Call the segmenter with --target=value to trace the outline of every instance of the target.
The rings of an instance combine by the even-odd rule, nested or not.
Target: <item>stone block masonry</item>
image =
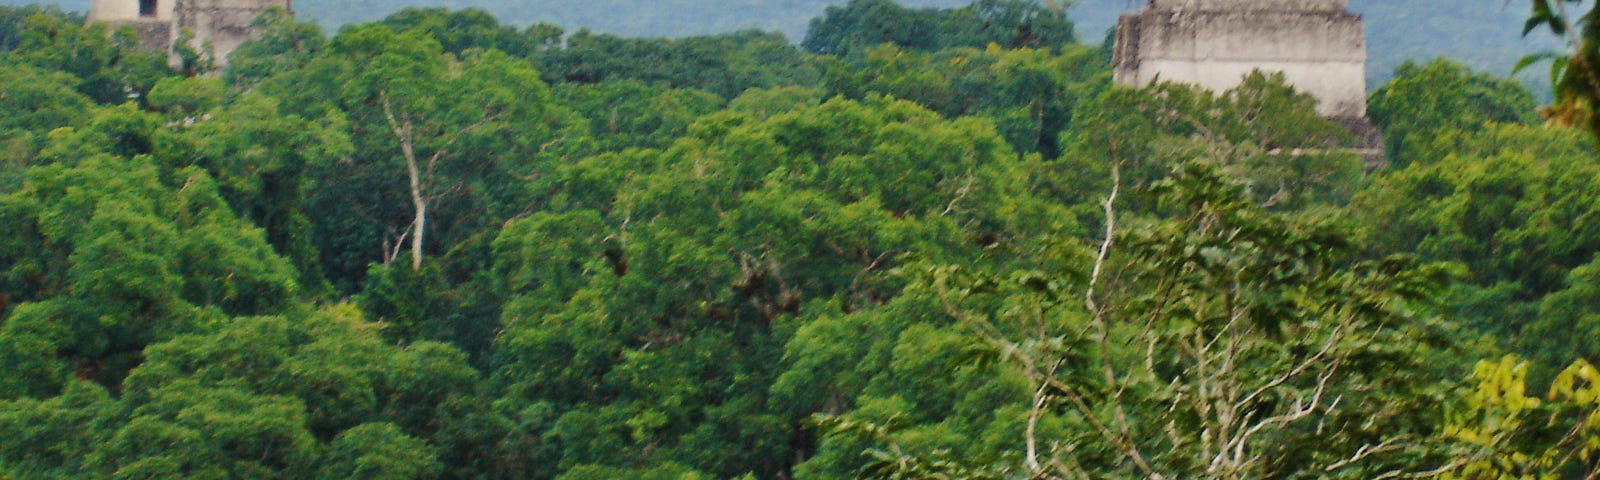
[[[1275,10],[1282,11],[1311,11],[1344,12],[1347,7],[1347,0],[1155,0],[1150,2],[1152,9],[1179,10],[1247,11]]]
[[[216,66],[221,67],[226,65],[228,55],[241,44],[260,34],[251,25],[258,16],[268,8],[277,7],[292,12],[292,0],[92,0],[88,20],[92,23],[105,23],[114,28],[132,26],[139,35],[141,47],[156,50],[170,50],[181,33],[188,32],[193,35],[192,46],[198,51],[209,51]],[[174,55],[170,62],[178,62]]]
[[[197,47],[203,48],[208,42],[218,66],[224,66],[228,54],[246,41],[260,35],[251,25],[262,12],[271,7],[278,7],[292,12],[292,0],[179,0],[175,10],[176,24],[179,29],[194,32]]]
[[[1119,20],[1114,56],[1115,80],[1122,85],[1143,86],[1157,80],[1189,83],[1220,92],[1237,85],[1250,71],[1282,72],[1291,85],[1318,98],[1318,113],[1329,118],[1365,118],[1365,77],[1366,45],[1361,17],[1346,12],[1346,0],[1151,0],[1142,13],[1124,16]]]

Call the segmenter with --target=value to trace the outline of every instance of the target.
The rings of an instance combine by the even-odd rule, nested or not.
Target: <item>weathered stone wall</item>
[[[113,30],[129,27],[133,28],[138,38],[138,48],[143,50],[164,51],[171,47],[173,37],[172,32],[173,24],[169,21],[154,19],[106,21],[107,27]]]
[[[169,21],[173,18],[174,8],[177,0],[156,0],[155,16],[151,17],[140,16],[140,0],[93,0],[87,18],[90,23],[103,22],[114,22],[162,20]]]
[[[132,26],[139,33],[140,47],[158,51],[170,49],[179,33],[186,31],[193,35],[192,47],[199,51],[206,51],[207,45],[218,68],[226,65],[228,55],[241,44],[260,34],[250,24],[269,7],[279,7],[292,12],[292,0],[155,0],[155,15],[140,16],[140,0],[92,0],[88,20],[92,23],[106,23],[113,28]],[[175,55],[171,61],[177,63]]]
[[[1116,80],[1119,84],[1141,86],[1157,80],[1196,84],[1218,92],[1231,88],[1252,70],[1283,72],[1292,85],[1319,98],[1318,113],[1330,117],[1364,117],[1366,48],[1361,18],[1343,11],[1344,0],[1151,0],[1151,7],[1140,14],[1125,16],[1119,20],[1114,58]]]
[[[194,33],[194,47],[201,50],[209,43],[214,60],[219,67],[226,64],[227,56],[241,44],[260,34],[251,25],[256,18],[269,7],[278,7],[292,11],[292,0],[178,0],[178,5],[175,14],[177,27]]]
[[[1344,12],[1347,7],[1347,0],[1149,0],[1150,9],[1159,10],[1208,10],[1219,11],[1223,10],[1234,11],[1273,10],[1282,11],[1315,11]]]
[[[1142,31],[1146,33],[1138,40],[1143,59],[1157,58],[1204,60],[1210,59],[1241,60],[1329,62],[1365,61],[1365,42],[1359,17],[1347,15],[1319,15],[1296,12],[1263,12],[1257,13],[1217,12],[1152,11],[1142,16]]]

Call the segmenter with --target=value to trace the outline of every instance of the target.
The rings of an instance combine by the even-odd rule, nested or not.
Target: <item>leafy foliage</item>
[[[1446,130],[1431,149],[1444,155],[1433,163],[1417,163],[1386,176],[1356,198],[1353,210],[1359,213],[1385,251],[1414,251],[1425,258],[1462,263],[1468,271],[1467,281],[1448,297],[1454,310],[1467,323],[1498,336],[1521,351],[1545,362],[1540,370],[1552,369],[1580,354],[1587,359],[1586,349],[1556,348],[1565,336],[1584,335],[1571,321],[1574,311],[1552,306],[1541,312],[1545,297],[1570,288],[1582,291],[1584,282],[1568,283],[1574,269],[1592,261],[1597,246],[1591,219],[1594,205],[1587,186],[1596,180],[1593,150],[1577,132],[1513,125],[1488,125],[1482,134]]]
[[[626,38],[466,10],[414,9],[332,34],[273,10],[257,21],[263,35],[235,51],[228,71],[202,76],[131,48],[131,38],[47,7],[0,13],[0,321],[0,478],[108,478],[769,479],[896,478],[1317,478],[1558,476],[1591,466],[1597,252],[1592,236],[1593,149],[1580,134],[1532,124],[1526,91],[1445,62],[1405,68],[1372,102],[1400,152],[1394,168],[1364,171],[1343,128],[1315,116],[1312,100],[1271,74],[1255,74],[1225,93],[1169,84],[1138,90],[1111,86],[1104,50],[1076,44],[1060,3],[986,0],[962,8],[922,9],[864,0],[824,13],[807,53],[778,35],[753,31],[676,39]],[[1472,360],[1502,357],[1502,345],[1530,359],[1486,363],[1461,387]]]
[[[1000,280],[946,266],[931,270],[924,284],[950,299],[968,329],[988,342],[996,355],[1020,367],[1033,393],[1030,425],[1051,416],[1066,424],[1063,437],[1041,436],[1033,425],[1021,436],[1029,445],[1023,463],[1032,476],[1186,478],[1265,478],[1313,471],[1322,476],[1368,478],[1406,467],[1414,459],[1386,457],[1378,452],[1419,452],[1414,441],[1431,435],[1427,423],[1410,423],[1408,411],[1430,401],[1429,392],[1404,386],[1428,375],[1421,353],[1433,334],[1417,308],[1437,291],[1439,270],[1396,259],[1348,263],[1349,239],[1332,227],[1266,213],[1212,167],[1190,164],[1153,188],[1172,216],[1113,232],[1089,270],[1071,273],[1025,270]],[[1128,252],[1107,266],[1112,241]],[[1366,374],[1384,368],[1382,377]]]
[[[1485,74],[1469,72],[1462,66],[1440,58],[1425,65],[1405,63],[1396,70],[1394,79],[1373,93],[1369,102],[1369,115],[1387,137],[1387,150],[1393,166],[1402,167],[1415,162],[1435,161],[1434,138],[1449,130],[1477,131],[1489,123],[1533,123],[1533,97],[1520,85]]]
[[[675,39],[631,39],[581,30],[566,39],[566,48],[549,50],[536,57],[547,81],[589,84],[611,81],[629,80],[678,88],[693,88],[708,91],[729,99],[747,90],[808,83],[815,74],[799,52],[793,49],[781,35],[750,30],[726,34]]]
[[[1474,384],[1462,403],[1452,414],[1448,434],[1461,440],[1465,447],[1450,471],[1439,477],[1447,479],[1486,478],[1509,479],[1533,479],[1558,478],[1562,475],[1593,476],[1595,472],[1591,462],[1600,438],[1600,427],[1595,420],[1598,371],[1586,361],[1576,361],[1556,377],[1544,399],[1528,396],[1527,363],[1514,356],[1506,356],[1497,361],[1487,360],[1479,362],[1473,373]]]
[[[1075,41],[1072,23],[1067,17],[1064,3],[1023,0],[980,0],[964,7],[952,9],[908,8],[889,0],[852,0],[846,6],[828,8],[823,16],[812,21],[802,45],[809,52],[849,57],[884,43],[911,50],[938,50],[957,47],[984,48],[991,43],[1006,48],[1033,48],[1052,49]]]

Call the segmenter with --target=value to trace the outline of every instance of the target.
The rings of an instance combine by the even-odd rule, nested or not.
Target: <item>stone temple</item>
[[[1126,86],[1145,86],[1156,80],[1195,84],[1219,92],[1237,85],[1250,71],[1281,72],[1297,90],[1311,94],[1319,100],[1318,113],[1327,118],[1365,124],[1366,85],[1365,80],[1366,45],[1361,17],[1347,12],[1347,0],[1149,0],[1146,10],[1119,18],[1114,55],[1115,81]]]
[[[170,50],[183,32],[188,31],[192,36],[192,47],[203,52],[209,51],[214,62],[219,67],[226,65],[227,55],[245,41],[259,34],[251,25],[262,12],[271,7],[278,7],[292,13],[292,0],[92,0],[88,17],[90,23],[105,23],[113,28],[132,27],[138,33],[141,46],[153,50]]]

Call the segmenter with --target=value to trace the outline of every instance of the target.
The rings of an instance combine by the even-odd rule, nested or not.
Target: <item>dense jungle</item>
[[[1539,0],[1512,13],[1537,41],[1574,47],[1537,68],[1547,96],[1465,59],[1403,61],[1372,88],[1367,109],[1388,153],[1374,160],[1353,153],[1363,139],[1315,113],[1315,99],[1262,72],[1221,93],[1173,83],[1137,89],[1113,85],[1106,39],[1081,34],[1061,2],[979,0],[968,5],[904,6],[888,0],[855,0],[826,8],[796,41],[776,30],[646,38],[502,19],[480,9],[410,8],[328,29],[274,10],[257,20],[265,33],[220,62],[192,49],[168,55],[136,49],[132,31],[110,31],[58,6],[0,6],[0,461],[0,479],[977,479],[1577,479],[1600,473],[1600,218],[1600,116],[1600,26],[1576,2]]]

